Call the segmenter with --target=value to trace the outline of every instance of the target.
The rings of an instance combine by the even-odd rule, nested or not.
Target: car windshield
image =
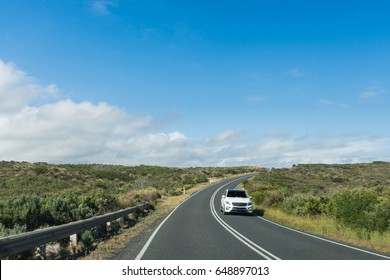
[[[232,191],[228,191],[227,196],[228,197],[244,197],[244,198],[248,196],[246,195],[245,191],[237,190],[230,190]]]

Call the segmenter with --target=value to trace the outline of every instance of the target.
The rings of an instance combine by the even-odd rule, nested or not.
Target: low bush
[[[257,205],[259,205],[263,204],[263,203],[265,199],[265,192],[259,191],[255,191],[251,193],[252,198],[253,202]]]
[[[284,195],[279,192],[267,192],[265,195],[264,201],[263,204],[268,207],[273,206],[278,206],[283,202],[285,198]]]
[[[85,230],[81,235],[80,241],[84,247],[85,248],[87,248],[93,244],[95,237],[94,232],[91,230]]]
[[[0,223],[0,238],[7,237],[5,236],[10,236],[26,232],[27,230],[26,226],[24,225],[22,226],[18,225],[14,225],[14,227],[12,228],[8,228],[4,226],[4,225]]]
[[[387,197],[377,196],[374,190],[358,189],[354,190],[346,190],[341,192],[334,196],[331,202],[331,208],[333,214],[337,220],[350,227],[356,229],[365,229],[371,231],[377,231],[382,232],[389,230],[390,216],[390,201]]]

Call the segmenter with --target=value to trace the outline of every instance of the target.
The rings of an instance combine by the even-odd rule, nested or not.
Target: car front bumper
[[[239,206],[229,205],[225,205],[225,207],[224,212],[229,213],[252,213],[253,211],[253,207],[252,205],[246,206]]]

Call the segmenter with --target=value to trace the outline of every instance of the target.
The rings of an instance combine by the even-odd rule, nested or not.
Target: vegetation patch
[[[160,197],[173,197],[181,195],[184,190],[188,191],[201,183],[208,183],[211,178],[219,178],[249,172],[257,172],[260,168],[250,167],[206,168],[177,168],[150,166],[123,166],[92,164],[82,164],[78,165],[66,164],[57,165],[44,163],[12,162],[1,161],[0,166],[0,238],[16,234],[85,219],[141,204],[147,201],[154,206]],[[88,247],[94,246],[94,240],[101,238],[93,231],[88,231],[80,234],[81,246],[88,251]],[[35,258],[34,251],[9,258]],[[62,258],[74,258],[73,254],[68,254],[62,250]],[[134,216],[127,226],[132,226],[139,218]],[[63,240],[64,248],[69,244],[69,240]],[[120,231],[117,227],[116,232]]]
[[[257,207],[266,217],[284,224],[309,232],[388,253],[390,252],[390,163],[384,162],[374,162],[370,164],[310,164],[296,165],[290,168],[262,170],[253,179],[246,182],[244,187],[252,197]]]

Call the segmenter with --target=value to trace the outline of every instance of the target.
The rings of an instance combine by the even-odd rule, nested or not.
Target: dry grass
[[[149,187],[149,188],[134,190],[129,191],[123,194],[118,197],[118,203],[121,208],[125,208],[134,206],[137,204],[139,204],[137,200],[141,199],[142,201],[147,200],[154,200],[162,195],[162,192],[157,190],[156,188]]]
[[[345,227],[340,226],[334,219],[326,216],[296,216],[287,214],[278,209],[270,208],[262,208],[264,211],[264,217],[271,220],[298,230],[336,240],[357,246],[366,248],[385,253],[390,253],[390,234],[389,232],[382,234],[375,232],[358,232]]]

